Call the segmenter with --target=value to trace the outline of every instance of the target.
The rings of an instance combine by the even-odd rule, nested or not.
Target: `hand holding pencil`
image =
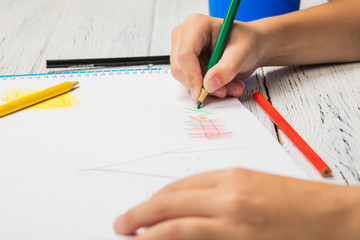
[[[172,33],[171,66],[172,73],[174,77],[190,90],[193,100],[197,102],[203,85],[206,91],[217,97],[223,98],[227,96],[231,96],[238,97],[242,95],[245,85],[242,80],[251,75],[260,65],[260,61],[263,57],[263,51],[258,51],[261,47],[261,33],[255,24],[238,22],[234,21],[222,55],[217,63],[204,74],[208,65],[210,56],[213,49],[223,22],[222,19],[211,18],[204,15],[197,14],[189,17],[185,22],[174,29]]]

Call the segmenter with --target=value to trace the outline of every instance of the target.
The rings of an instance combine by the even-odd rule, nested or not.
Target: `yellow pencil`
[[[69,82],[65,82],[46,89],[40,91],[26,96],[5,104],[1,105],[0,106],[0,117],[2,117],[9,114],[30,106],[39,103],[43,101],[54,97],[69,91],[76,87],[77,86],[79,82],[77,81],[73,81]]]

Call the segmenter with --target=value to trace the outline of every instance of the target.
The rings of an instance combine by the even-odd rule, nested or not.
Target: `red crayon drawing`
[[[225,123],[223,122],[219,119],[215,119],[207,118],[209,117],[202,115],[198,115],[200,116],[190,116],[190,120],[184,122],[189,126],[189,127],[185,129],[191,132],[190,134],[192,138],[219,139],[228,138],[233,136],[232,132],[227,131]]]

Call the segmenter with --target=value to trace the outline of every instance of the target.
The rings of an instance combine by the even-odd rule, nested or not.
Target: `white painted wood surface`
[[[275,68],[266,69],[266,81],[271,99],[272,103],[284,117],[312,147],[329,165],[332,169],[334,173],[333,179],[328,179],[325,181],[347,184],[358,184],[360,175],[359,168],[359,164],[360,150],[358,146],[360,139],[360,81],[358,80],[360,76],[360,63],[294,67],[289,67],[274,69]],[[307,162],[281,131],[279,131],[284,147],[289,153],[302,167],[306,167],[307,172],[313,171],[313,175],[319,180],[324,180],[316,174],[314,170],[307,164]]]
[[[0,71],[2,74],[25,73],[33,73],[39,71],[39,60],[43,64],[43,59],[56,27],[63,12],[66,1],[40,0],[0,0]]]
[[[208,10],[207,0],[39,0],[0,0],[0,75],[46,72],[44,59],[64,58],[108,57],[169,54],[171,46],[170,34],[173,27],[183,22],[187,16],[193,13],[207,14]],[[360,84],[358,80],[360,76],[360,63],[346,64],[258,69],[255,74],[246,80],[247,88],[245,94],[239,100],[252,111],[275,138],[280,137],[284,147],[312,179],[341,184],[360,184],[360,151],[357,146],[360,142]],[[273,124],[251,97],[251,90],[261,91],[304,138],[334,170],[334,178],[324,180],[291,143],[281,131],[277,131]],[[300,8],[307,8],[324,2],[327,0],[303,0]]]

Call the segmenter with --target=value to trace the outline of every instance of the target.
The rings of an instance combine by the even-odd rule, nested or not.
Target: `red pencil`
[[[289,124],[271,104],[267,100],[260,92],[254,92],[253,97],[255,100],[262,108],[268,115],[272,120],[286,135],[293,143],[307,158],[321,174],[324,177],[330,177],[332,173],[331,169],[328,166],[316,153],[303,139]]]

